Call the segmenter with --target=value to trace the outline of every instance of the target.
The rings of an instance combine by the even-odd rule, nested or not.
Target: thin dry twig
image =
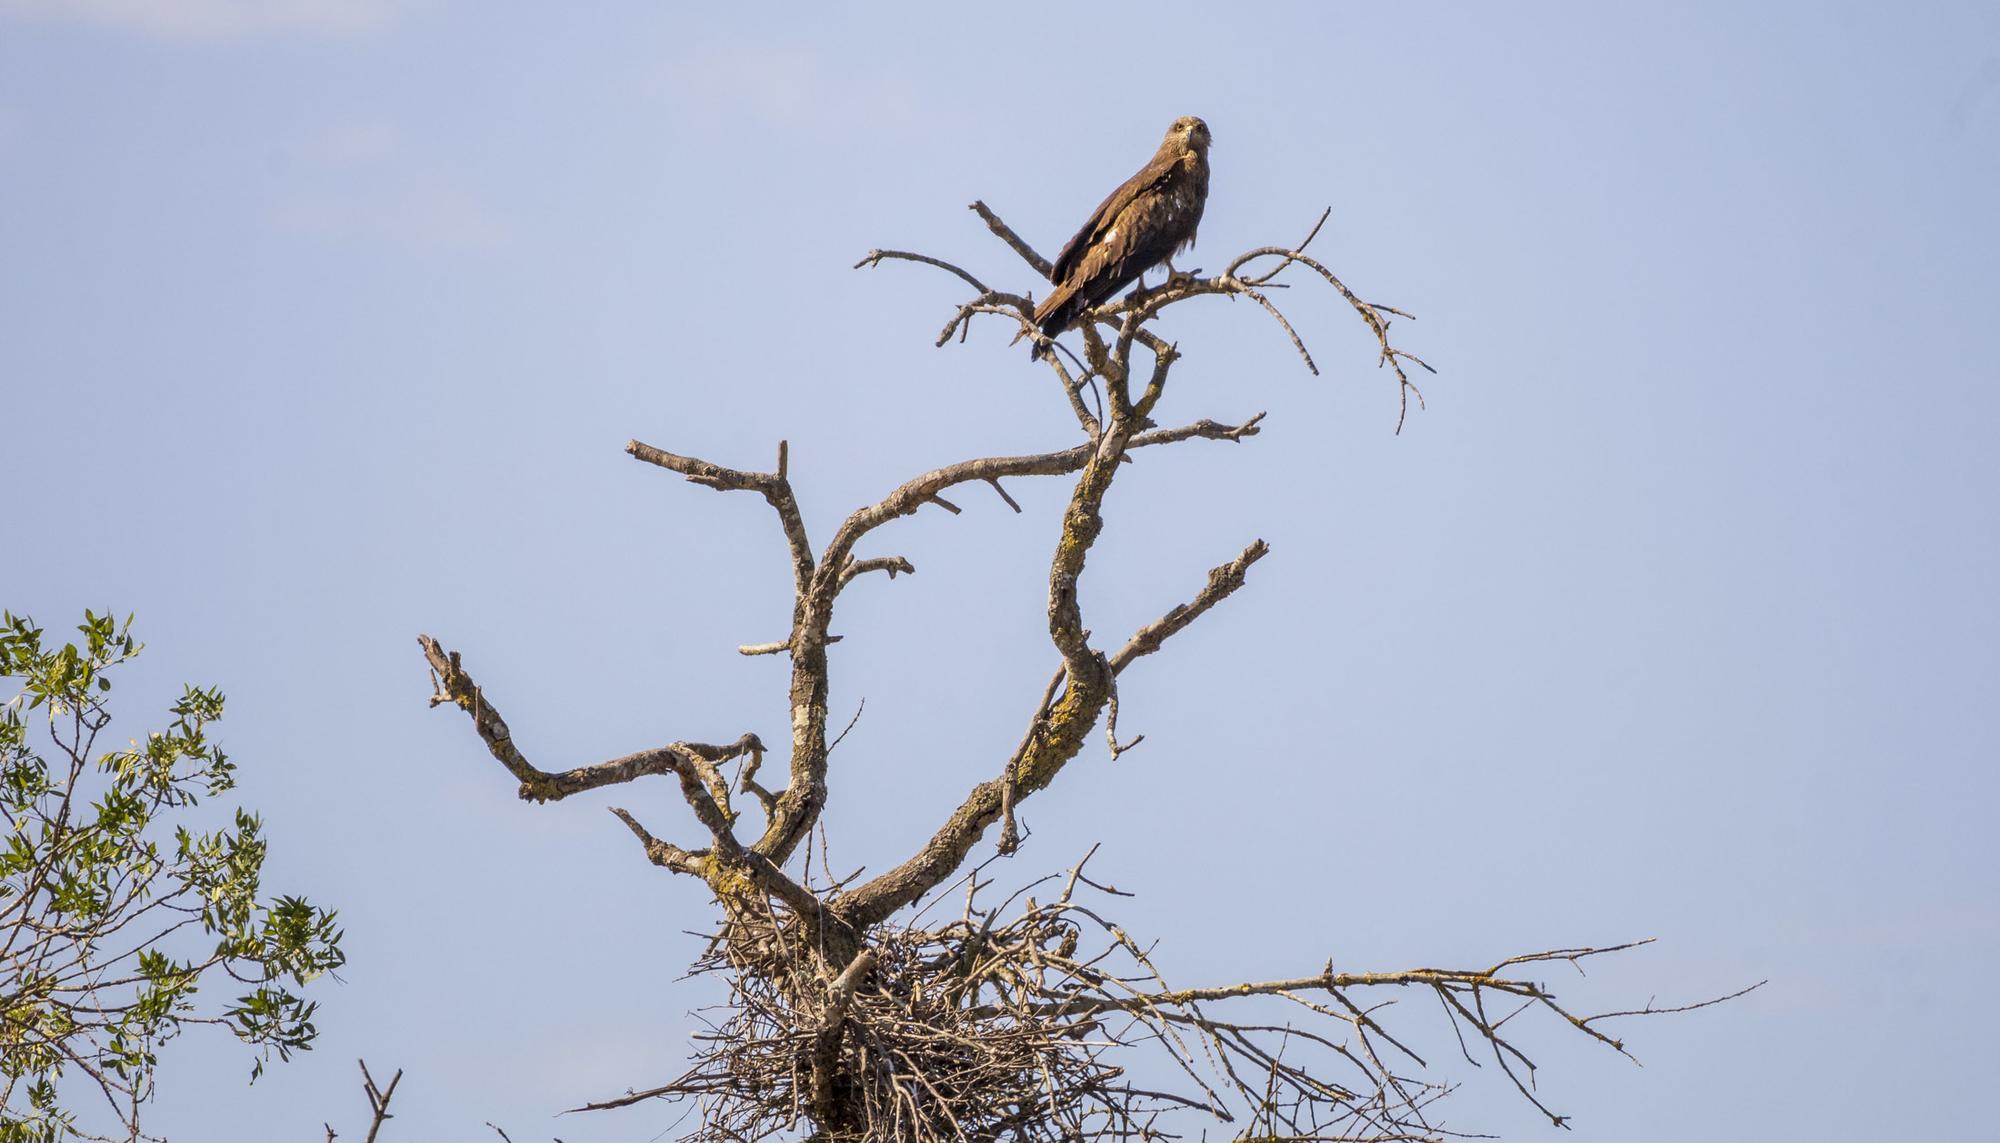
[[[984,294],[988,289],[981,281],[960,267],[946,261],[922,254],[893,250],[875,249],[855,264],[852,269],[873,268],[885,260],[898,260],[930,265],[950,272]]]

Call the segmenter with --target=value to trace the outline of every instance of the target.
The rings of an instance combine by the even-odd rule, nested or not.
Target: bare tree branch
[[[851,268],[855,269],[876,268],[883,260],[898,260],[930,265],[944,270],[958,277],[983,294],[989,289],[978,279],[960,267],[948,262],[930,256],[902,251],[877,249],[872,250]]]
[[[652,863],[676,872],[697,876],[705,876],[705,854],[690,852],[653,836],[624,808],[613,806],[608,810],[629,828],[640,842],[648,858]]]
[[[653,775],[677,775],[701,765],[704,758],[736,758],[750,749],[757,736],[747,734],[733,744],[722,746],[682,742],[641,751],[593,765],[557,772],[543,771],[531,764],[516,745],[509,727],[462,666],[458,652],[449,652],[427,634],[418,637],[432,670],[435,689],[430,705],[453,704],[468,712],[490,752],[519,782],[522,799],[540,802],[561,800],[574,794]]]
[[[401,1068],[397,1071],[386,1088],[378,1088],[364,1061],[357,1061],[364,1078],[364,1091],[371,1108],[371,1122],[365,1139],[366,1143],[376,1143],[378,1134],[383,1124],[393,1116],[387,1109],[403,1074]],[[328,1132],[330,1139],[333,1133],[329,1127]]]
[[[840,1125],[844,1118],[835,1087],[844,1028],[859,983],[873,971],[876,961],[874,952],[864,950],[833,980],[827,991],[827,1006],[820,1016],[812,1050],[811,1073],[813,1112],[815,1119],[824,1124]]]
[[[777,472],[761,473],[731,469],[696,458],[680,456],[632,439],[626,446],[627,453],[642,461],[679,473],[692,482],[721,491],[753,491],[762,495],[778,514],[791,552],[795,584],[801,591],[812,577],[814,566],[812,552],[800,511],[788,479],[788,442],[779,443]]]
[[[1004,478],[1067,475],[1083,468],[1097,451],[1097,446],[1087,442],[1067,449],[1037,454],[980,458],[944,466],[907,481],[881,500],[848,516],[828,544],[825,562],[831,563],[836,555],[845,559],[855,543],[867,534],[898,517],[914,514],[924,503],[935,501],[941,492],[966,483],[993,482]],[[1256,434],[1263,412],[1240,425],[1227,425],[1208,419],[1170,429],[1135,432],[1126,444],[1128,450],[1198,439],[1233,441]]]
[[[1051,279],[1053,272],[1052,263],[1038,254],[1005,223],[982,201],[976,201],[967,208],[977,213],[993,233],[1012,249],[1045,280]]]
[[[1136,659],[1150,653],[1243,585],[1248,567],[1269,552],[1262,540],[1252,543],[1237,559],[1210,571],[1207,584],[1191,603],[1180,606],[1140,631],[1114,655],[1088,663],[1089,678],[1102,681],[1096,686],[1078,686],[1069,659],[1038,705],[1029,729],[999,778],[979,784],[926,845],[910,859],[855,890],[843,900],[843,908],[859,925],[876,925],[943,882],[958,867],[987,828],[1010,812],[1017,801],[1045,787],[1080,749],[1088,733],[1111,698],[1109,680]],[[1068,682],[1059,702],[1055,697],[1064,680]]]
[[[1242,586],[1249,566],[1269,553],[1269,546],[1258,539],[1245,548],[1237,558],[1210,571],[1207,584],[1190,603],[1176,607],[1161,618],[1141,629],[1118,651],[1110,656],[1109,663],[1114,674],[1120,672],[1135,659],[1158,651],[1167,639],[1183,630],[1201,615]]]

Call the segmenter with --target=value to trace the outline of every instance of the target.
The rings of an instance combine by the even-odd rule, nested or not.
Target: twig
[[[892,581],[898,574],[912,575],[916,574],[916,568],[907,558],[900,556],[893,557],[879,557],[862,560],[850,560],[841,577],[841,584],[844,586],[859,576],[876,571],[884,571]]]
[[[1006,224],[982,201],[976,201],[967,208],[977,213],[993,233],[1013,250],[1045,280],[1052,277],[1053,269],[1052,264],[1036,252]]]
[[[378,1088],[364,1060],[357,1060],[364,1079],[364,1092],[369,1103],[371,1112],[371,1122],[365,1139],[366,1143],[375,1143],[382,1125],[393,1116],[388,1110],[390,1102],[403,1074],[399,1067],[386,1088]],[[332,1132],[329,1127],[328,1132],[332,1138]]]
[[[754,491],[763,496],[779,517],[790,550],[796,589],[803,591],[811,579],[814,568],[812,549],[788,475],[788,443],[780,440],[777,472],[761,473],[732,469],[697,458],[678,455],[635,440],[628,441],[625,451],[636,459],[679,473],[691,482],[720,491]]]
[[[877,267],[883,260],[899,260],[930,265],[944,270],[955,275],[983,294],[988,289],[981,281],[965,270],[953,264],[930,256],[904,251],[876,249],[872,250],[851,268],[856,269]]]
[[[1252,542],[1232,561],[1210,570],[1206,586],[1187,604],[1177,606],[1161,618],[1143,627],[1118,651],[1109,657],[1108,666],[1114,674],[1121,672],[1135,659],[1157,652],[1167,639],[1188,627],[1196,619],[1242,587],[1249,567],[1269,553],[1269,546],[1261,539]]]
[[[856,725],[865,710],[866,700],[864,696],[858,703],[856,711],[844,729],[832,741],[827,748],[829,753],[840,744]]]
[[[986,481],[1007,505],[1018,515],[1023,511],[1019,503],[1010,495],[1006,491],[998,479],[989,477]]]

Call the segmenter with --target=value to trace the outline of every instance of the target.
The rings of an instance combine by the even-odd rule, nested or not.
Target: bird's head
[[[1166,135],[1167,143],[1205,155],[1212,141],[1209,129],[1203,120],[1194,116],[1183,116],[1174,121]]]

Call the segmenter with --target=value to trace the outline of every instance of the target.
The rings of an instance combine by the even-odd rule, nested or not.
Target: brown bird
[[[1173,122],[1152,161],[1108,196],[1058,254],[1049,275],[1056,288],[1037,306],[1032,320],[1044,336],[1053,338],[1089,309],[1108,300],[1148,271],[1194,243],[1208,188],[1210,131],[1202,119],[1186,115]],[[1039,359],[1049,343],[1039,339],[1031,354]]]

